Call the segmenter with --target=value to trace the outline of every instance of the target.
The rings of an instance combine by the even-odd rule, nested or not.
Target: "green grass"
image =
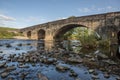
[[[18,33],[10,32],[11,31],[16,31],[18,29],[6,27],[0,27],[0,39],[9,39],[15,37],[13,36],[18,36],[19,34]]]
[[[0,31],[5,31],[12,30],[16,30],[18,29],[6,27],[0,27]]]

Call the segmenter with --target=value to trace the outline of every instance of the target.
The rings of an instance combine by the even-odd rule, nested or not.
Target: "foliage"
[[[74,17],[76,16],[72,16],[68,17],[68,19],[76,18]]]
[[[63,37],[66,39],[73,40],[80,40],[81,43],[83,47],[92,48],[99,47],[103,46],[101,47],[108,47],[109,45],[109,40],[105,39],[107,40],[102,40],[102,38],[95,32],[90,29],[83,27],[78,27],[76,28],[75,28],[65,33]]]
[[[108,39],[102,39],[104,40],[100,40],[99,43],[99,47],[106,48],[110,47],[110,40]]]
[[[80,41],[82,44],[82,46],[87,46],[85,45],[90,46],[92,45],[95,46],[97,45],[97,41],[93,31],[87,28],[83,27],[79,27],[74,29],[73,29],[67,32],[64,36],[66,38],[67,37],[69,39],[76,40],[80,40]]]
[[[0,31],[5,31],[12,30],[16,30],[18,29],[6,27],[0,27]]]

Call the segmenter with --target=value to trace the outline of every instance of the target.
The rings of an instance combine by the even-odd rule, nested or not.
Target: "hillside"
[[[21,35],[17,33],[17,31],[18,29],[6,27],[0,27],[0,39],[9,39],[14,37],[15,36],[16,36]]]

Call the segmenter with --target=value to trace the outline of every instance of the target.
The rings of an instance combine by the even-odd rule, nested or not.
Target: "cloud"
[[[66,19],[68,17],[58,17],[56,20]]]
[[[90,12],[92,10],[88,8],[81,8],[79,9],[78,10],[78,11],[83,12]]]
[[[5,14],[0,14],[0,26],[8,26],[5,24],[12,23],[12,24],[17,20],[14,18],[9,16],[3,15]]]
[[[23,18],[22,21],[27,22],[38,22],[45,21],[47,19],[40,17],[42,18],[38,17],[35,17],[31,16],[27,18]]]
[[[12,17],[1,14],[0,15],[0,20],[5,21],[15,21],[16,19]]]
[[[83,8],[78,8],[78,11],[81,12],[85,13],[97,11],[105,11],[103,12],[115,11],[120,10],[120,8],[116,8],[111,6],[101,7],[99,8],[98,6],[98,8],[94,6],[90,6],[92,7],[87,8],[89,7]]]

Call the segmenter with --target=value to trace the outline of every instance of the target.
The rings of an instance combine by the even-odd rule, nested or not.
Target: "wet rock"
[[[77,77],[78,75],[75,71],[71,70],[70,69],[70,73],[69,76],[72,77]]]
[[[120,80],[120,77],[116,77],[116,80]]]
[[[89,69],[89,71],[88,69],[89,73],[93,73],[94,71],[94,69]]]
[[[24,72],[23,74],[22,72],[20,76],[22,80],[26,79],[25,78],[28,74],[28,72]]]
[[[103,60],[103,62],[113,65],[116,65],[117,63],[111,60]]]
[[[17,50],[21,50],[19,48],[15,48]]]
[[[1,72],[1,77],[4,78],[5,78],[10,74],[7,72],[3,72],[2,74]]]
[[[91,58],[90,61],[96,61],[96,59],[95,58]]]
[[[3,59],[3,56],[0,56],[0,59]]]
[[[29,62],[29,58],[27,58],[26,57],[25,62]]]
[[[85,57],[89,58],[93,58],[92,57],[91,55],[85,55]]]
[[[14,58],[16,55],[17,54],[10,54],[8,58]]]
[[[28,67],[30,66],[26,65],[21,64],[23,65],[18,65],[19,68],[30,68]]]
[[[14,70],[17,68],[14,66],[10,66],[6,68],[5,71],[9,71]]]
[[[82,80],[79,78],[75,78],[75,80]]]
[[[31,45],[31,43],[27,43],[27,45]]]
[[[60,64],[56,65],[56,69],[59,71],[62,71],[63,72],[70,69],[70,68],[65,65],[58,65]]]
[[[8,48],[12,47],[12,45],[8,44],[6,44],[7,49]]]
[[[52,64],[58,60],[55,58],[47,58],[49,59],[44,59],[43,63],[50,64]]]
[[[0,53],[3,53],[3,51],[0,51]]]
[[[97,53],[97,58],[100,59],[108,59],[108,56],[104,55],[106,54],[99,53],[98,55]]]
[[[99,79],[100,78],[96,75],[92,75],[91,77],[95,80],[95,79]]]
[[[40,73],[37,74],[37,75],[40,80],[48,80],[48,78],[44,75]]]
[[[12,73],[15,75],[19,75],[19,72],[16,71]]]
[[[111,76],[107,73],[105,73],[104,76],[105,78],[109,78]]]
[[[14,80],[14,78],[12,77],[8,77],[8,79],[6,80]]]
[[[3,46],[1,43],[0,46]]]
[[[21,43],[16,46],[22,46],[22,43]]]
[[[2,62],[4,63],[0,63],[0,68],[1,68],[5,67],[6,63],[7,62]]]
[[[82,63],[83,61],[83,59],[82,58],[70,57],[70,59],[69,57],[67,61],[71,63]]]
[[[19,58],[17,61],[20,62],[24,62],[24,59]]]

